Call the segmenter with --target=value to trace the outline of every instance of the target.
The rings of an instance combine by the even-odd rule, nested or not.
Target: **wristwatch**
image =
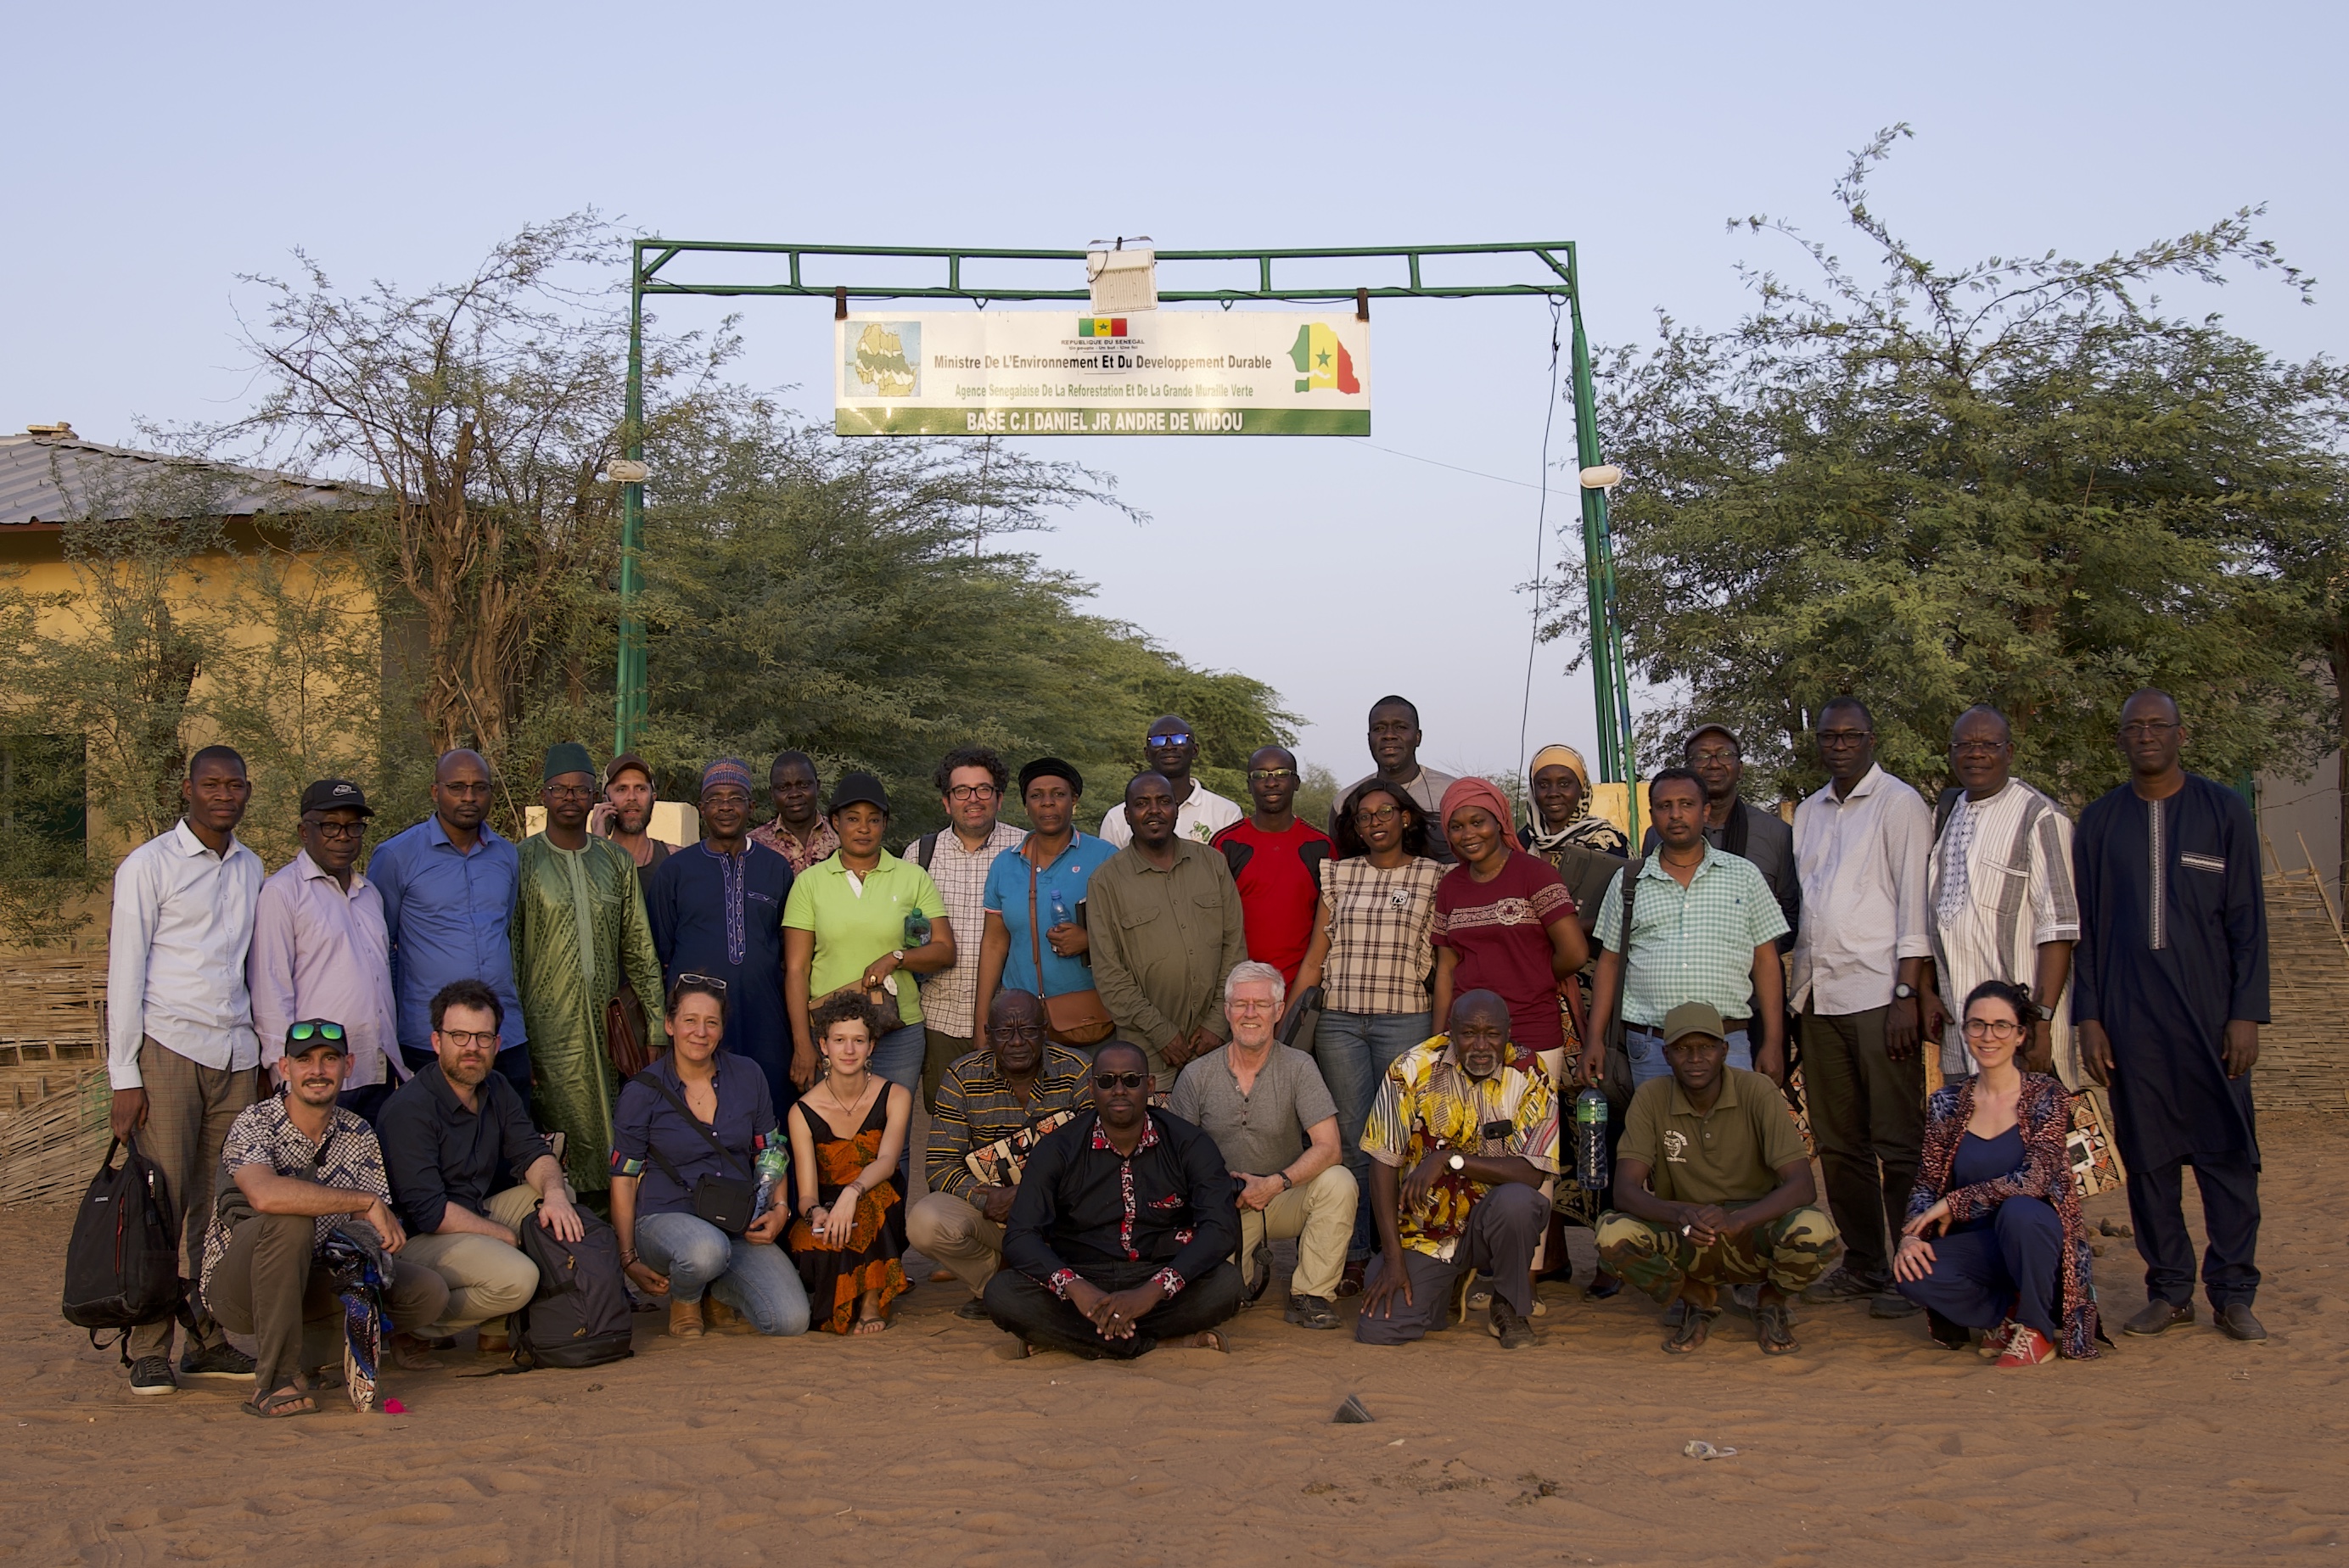
[[[1896,999],[1904,1000],[1913,1000],[1919,995],[1915,988],[1904,983],[1897,983],[1894,988],[1893,995]]]
[[[1455,1173],[1464,1172],[1465,1165],[1465,1156],[1456,1151],[1450,1155],[1446,1162],[1449,1169]]]

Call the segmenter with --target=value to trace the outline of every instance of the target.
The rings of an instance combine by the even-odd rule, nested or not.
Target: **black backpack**
[[[532,1301],[514,1316],[513,1359],[519,1368],[549,1367],[579,1368],[603,1365],[632,1355],[633,1305],[627,1288],[616,1233],[605,1221],[581,1210],[584,1235],[578,1243],[563,1243],[537,1221],[535,1213],[518,1228],[521,1248],[539,1269],[539,1284]]]
[[[179,1234],[171,1222],[170,1196],[164,1173],[140,1152],[134,1135],[111,1142],[104,1162],[88,1188],[72,1228],[66,1262],[62,1309],[67,1321],[88,1331],[92,1346],[104,1349],[98,1331],[116,1329],[126,1362],[129,1327],[179,1315],[186,1319],[185,1287],[180,1274]],[[127,1158],[117,1167],[114,1155],[127,1147]]]

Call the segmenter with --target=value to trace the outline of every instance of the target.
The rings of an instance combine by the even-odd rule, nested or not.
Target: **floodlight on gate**
[[[1087,269],[1092,311],[1099,315],[1155,310],[1158,301],[1154,270],[1155,250],[1149,236],[1133,237],[1132,249],[1126,237],[1120,236],[1109,243],[1096,240],[1088,246]]]
[[[1607,464],[1583,468],[1579,473],[1579,483],[1585,490],[1610,490],[1622,482],[1623,472],[1619,465]]]
[[[648,465],[641,461],[630,459],[615,459],[607,462],[604,475],[600,476],[608,482],[626,484],[640,484],[648,480],[650,470]]]

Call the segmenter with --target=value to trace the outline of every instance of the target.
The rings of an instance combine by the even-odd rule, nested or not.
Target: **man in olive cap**
[[[598,784],[593,759],[583,745],[565,741],[546,753],[540,797],[546,811],[546,829],[523,841],[512,931],[515,976],[527,1027],[539,1123],[565,1135],[565,1174],[574,1191],[598,1191],[607,1188],[616,1084],[605,1049],[605,1009],[625,977],[639,997],[660,997],[663,978],[633,859],[625,850],[586,830]],[[648,1043],[656,1052],[666,1047],[659,1008],[647,1007]]]

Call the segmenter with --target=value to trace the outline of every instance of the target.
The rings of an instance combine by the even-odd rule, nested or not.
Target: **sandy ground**
[[[218,1561],[456,1565],[854,1562],[989,1564],[1238,1563],[1779,1564],[2343,1562],[2349,1554],[2349,1250],[2335,1195],[2349,1182],[2349,1120],[2304,1113],[2266,1119],[2265,1346],[2239,1346],[2208,1329],[2121,1344],[2099,1361],[2008,1373],[1930,1346],[1920,1319],[1877,1324],[1857,1308],[1806,1308],[1798,1357],[1765,1361],[1733,1317],[1688,1361],[1661,1355],[1656,1309],[1624,1298],[1598,1307],[1553,1284],[1537,1347],[1509,1355],[1480,1333],[1454,1331],[1414,1348],[1379,1350],[1288,1327],[1269,1310],[1243,1315],[1229,1354],[1163,1350],[1129,1367],[1049,1356],[1015,1363],[996,1330],[954,1318],[955,1286],[917,1289],[888,1334],[868,1340],[671,1339],[641,1315],[635,1359],[596,1370],[463,1380],[480,1362],[386,1380],[411,1413],[358,1420],[335,1394],[322,1414],[269,1426],[239,1414],[227,1393],[140,1399],[56,1312],[66,1210],[0,1213],[0,1557],[34,1563]],[[2142,1303],[2141,1273],[2129,1243],[2106,1242],[2097,1281],[2115,1319]],[[1346,1395],[1359,1394],[1376,1424],[1329,1424]],[[1709,1464],[1682,1457],[1692,1437],[1740,1450]],[[2116,1194],[2091,1214],[2124,1216]]]

